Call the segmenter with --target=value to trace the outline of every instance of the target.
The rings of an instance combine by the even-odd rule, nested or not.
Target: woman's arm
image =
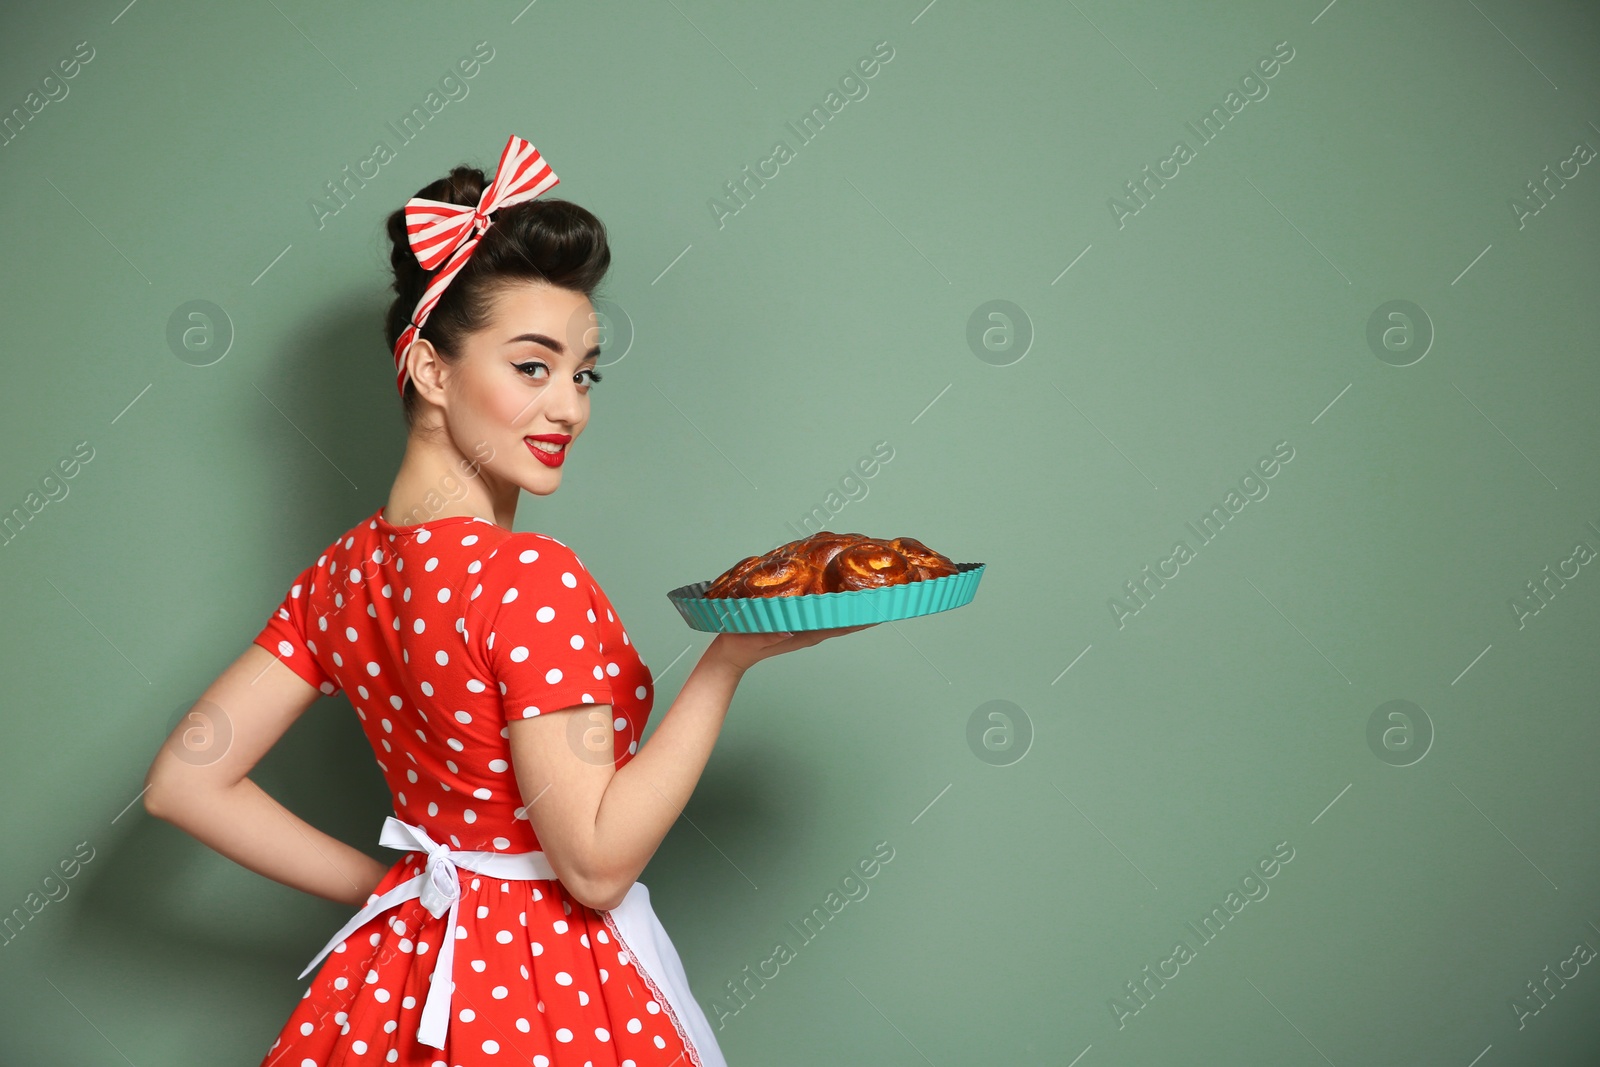
[[[253,644],[216,679],[164,744],[147,773],[144,807],[150,814],[169,822],[246,868],[292,887],[345,904],[363,906],[388,869],[381,862],[309,825],[245,776],[321,693],[261,647]]]
[[[564,886],[581,903],[600,911],[615,907],[637,879],[686,804],[707,763],[738,684],[748,667],[770,656],[812,645],[832,636],[864,628],[859,626],[794,634],[719,634],[706,649],[648,742],[621,770],[614,768],[611,705],[583,705],[508,723],[515,774],[535,833]]]

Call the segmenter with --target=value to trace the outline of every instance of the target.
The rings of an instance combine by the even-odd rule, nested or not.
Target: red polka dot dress
[[[434,847],[402,852],[366,904],[377,912],[334,942],[261,1067],[512,1067],[726,1067],[708,1023],[689,990],[680,962],[638,882],[620,907],[602,913],[578,903],[555,878],[499,877],[468,869],[468,855],[538,852],[511,764],[508,721],[583,704],[611,704],[617,768],[631,761],[653,702],[653,680],[606,595],[570,547],[542,533],[512,532],[477,517],[449,517],[400,528],[384,521],[381,510],[337,540],[300,575],[255,641],[324,693],[344,692],[354,707],[393,797],[394,816],[385,826],[383,842],[400,821]],[[447,878],[454,873],[455,926],[416,895],[386,906],[380,897]],[[422,1015],[436,984],[450,995],[430,1032]],[[446,937],[453,937],[453,960],[440,955]]]

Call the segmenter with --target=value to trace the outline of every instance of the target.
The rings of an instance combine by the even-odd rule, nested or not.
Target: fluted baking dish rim
[[[741,598],[706,598],[700,595],[712,583],[708,580],[681,586],[667,593],[670,600],[691,628],[707,632],[757,633],[762,632],[794,632],[886,622],[932,614],[962,606],[972,601],[986,563],[958,563],[954,574],[873,589],[853,590],[806,595]]]

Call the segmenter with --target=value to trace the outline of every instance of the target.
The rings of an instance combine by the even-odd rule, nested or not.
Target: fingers
[[[812,646],[830,638],[862,630],[878,624],[873,622],[851,626],[799,631],[776,631],[763,634],[767,639],[761,647],[765,655],[776,655]]]

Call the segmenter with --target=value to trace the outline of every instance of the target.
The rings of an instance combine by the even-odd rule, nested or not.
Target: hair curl
[[[604,223],[582,206],[562,199],[543,197],[497,210],[462,270],[453,278],[419,332],[448,363],[459,359],[465,337],[487,325],[496,294],[519,280],[538,281],[592,297],[608,271],[611,257]],[[387,217],[395,297],[386,316],[385,333],[390,355],[436,270],[424,270],[410,247],[403,205]],[[459,165],[446,176],[420,189],[416,196],[475,208],[490,180],[480,168]],[[413,422],[419,401],[413,381],[406,379],[401,400],[408,426]]]

